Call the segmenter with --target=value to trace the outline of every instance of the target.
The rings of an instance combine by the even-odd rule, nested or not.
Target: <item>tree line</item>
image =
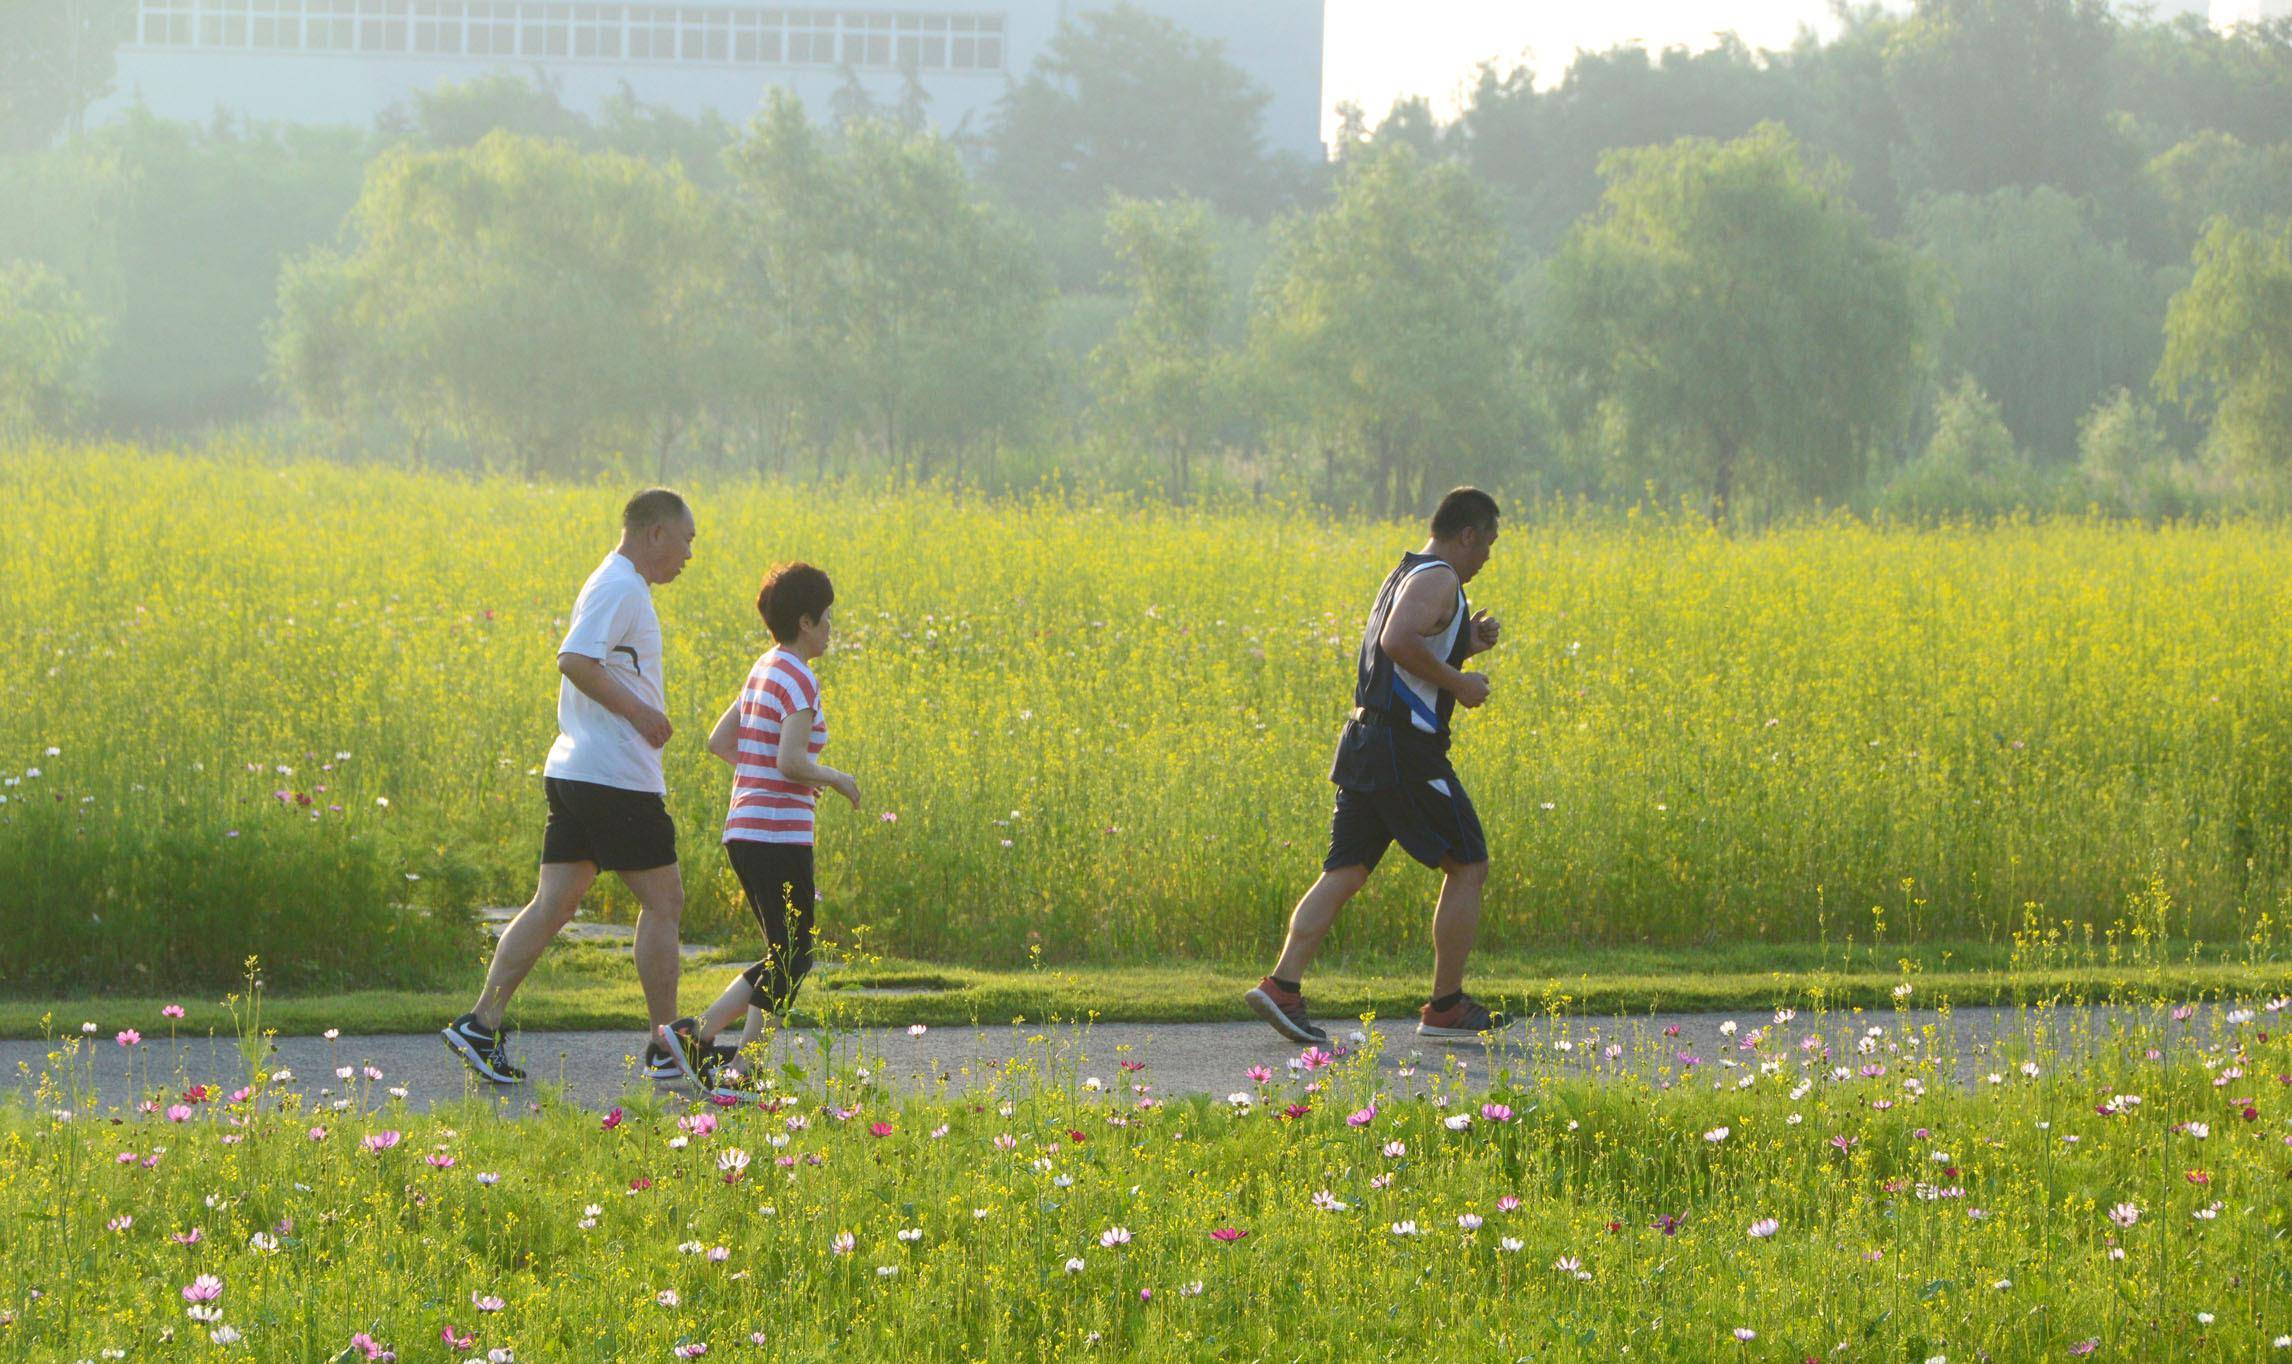
[[[87,73],[88,28],[107,0],[0,17],[20,56],[69,39],[68,75],[0,109],[0,432],[291,424],[348,455],[564,476],[704,467],[811,476],[875,470],[1004,486],[1061,477],[1186,495],[1279,487],[1386,511],[1468,477],[1529,497],[1661,502],[1750,514],[1844,504],[1911,516],[2095,505],[2156,517],[2282,497],[2292,433],[2292,26],[2122,20],[2089,0],[1924,0],[1910,14],[1844,10],[1840,36],[1783,50],[1580,54],[1555,84],[1490,67],[1451,121],[1405,100],[1377,122],[1349,109],[1327,166],[1262,151],[1263,97],[1214,45],[1128,6],[1070,21],[983,128],[934,132],[920,85],[881,105],[853,77],[823,111],[775,93],[746,124],[682,117],[623,97],[590,114],[568,109],[544,75],[497,74],[419,94],[370,131],[174,125],[142,113],[72,131],[107,72]]]

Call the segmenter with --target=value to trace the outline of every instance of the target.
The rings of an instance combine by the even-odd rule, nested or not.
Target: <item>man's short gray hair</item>
[[[680,494],[666,487],[652,487],[639,492],[626,502],[622,515],[622,524],[625,532],[635,534],[689,515],[689,508]]]

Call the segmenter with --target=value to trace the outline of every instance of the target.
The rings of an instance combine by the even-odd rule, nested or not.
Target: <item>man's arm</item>
[[[1416,573],[1405,580],[1381,630],[1378,644],[1397,666],[1455,696],[1460,703],[1472,708],[1487,699],[1488,679],[1479,673],[1464,673],[1433,653],[1425,638],[1440,627],[1444,613],[1452,610],[1459,584],[1453,569],[1436,568]]]
[[[630,724],[655,748],[664,748],[672,735],[672,726],[665,715],[639,699],[613,677],[602,660],[575,653],[560,653],[557,665],[561,674],[585,695]]]

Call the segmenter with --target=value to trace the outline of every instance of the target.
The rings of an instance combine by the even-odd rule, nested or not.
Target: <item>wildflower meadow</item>
[[[2291,883],[2292,715],[2287,529],[2263,522],[2148,527],[2096,520],[1914,530],[1832,520],[1739,537],[1689,519],[1516,509],[1472,597],[1506,621],[1490,703],[1460,723],[1456,757],[1493,837],[1486,942],[1991,941],[2033,930],[2078,936],[2155,881],[2186,911],[2188,935],[2218,943],[2262,932]],[[539,766],[554,731],[554,653],[575,588],[612,544],[623,487],[563,488],[286,460],[262,450],[177,455],[62,446],[0,455],[0,642],[9,661],[0,725],[0,860],[10,985],[223,986],[258,952],[278,985],[431,983],[478,956],[470,910],[524,900],[543,811]],[[1046,494],[1015,502],[847,482],[689,487],[701,527],[694,563],[659,594],[674,737],[666,754],[694,937],[746,934],[737,887],[714,846],[729,779],[700,742],[765,641],[752,601],[765,566],[801,556],[836,576],[838,644],[821,666],[839,763],[862,776],[869,808],[823,815],[823,926],[895,956],[986,964],[1255,958],[1269,950],[1326,837],[1328,765],[1367,593],[1422,529],[1266,504],[1183,510]],[[1336,930],[1335,951],[1417,941],[1428,887],[1398,874],[1377,879]],[[600,913],[631,909],[600,886]]]
[[[1898,1010],[1757,1014],[1696,1027],[1560,1026],[1523,1052],[1390,1053],[1415,1039],[1364,1018],[1334,1048],[1235,1071],[1227,1095],[1163,1095],[1152,1062],[1107,1029],[1074,1048],[1038,1043],[990,1072],[915,1082],[897,1054],[856,1053],[830,1034],[786,1040],[749,1092],[708,1102],[647,1090],[604,1112],[558,1103],[546,1089],[512,1116],[459,1100],[417,1113],[388,1075],[347,1065],[315,1100],[289,1090],[250,1030],[243,1072],[207,1076],[145,1071],[134,1103],[96,1107],[89,1079],[173,1024],[109,1018],[57,1036],[33,1102],[0,1109],[0,1357],[47,1360],[176,1358],[345,1360],[898,1359],[2281,1359],[2291,1346],[2292,1055],[2283,1000],[2154,1000],[2097,1025],[2081,1010],[2031,1007],[2014,1041],[1972,1056]]]

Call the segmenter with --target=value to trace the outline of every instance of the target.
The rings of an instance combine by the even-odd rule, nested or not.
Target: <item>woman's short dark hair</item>
[[[790,562],[773,567],[765,574],[757,599],[757,608],[774,639],[780,643],[791,643],[800,634],[802,617],[821,618],[834,602],[834,591],[829,577],[823,570],[803,562]]]

